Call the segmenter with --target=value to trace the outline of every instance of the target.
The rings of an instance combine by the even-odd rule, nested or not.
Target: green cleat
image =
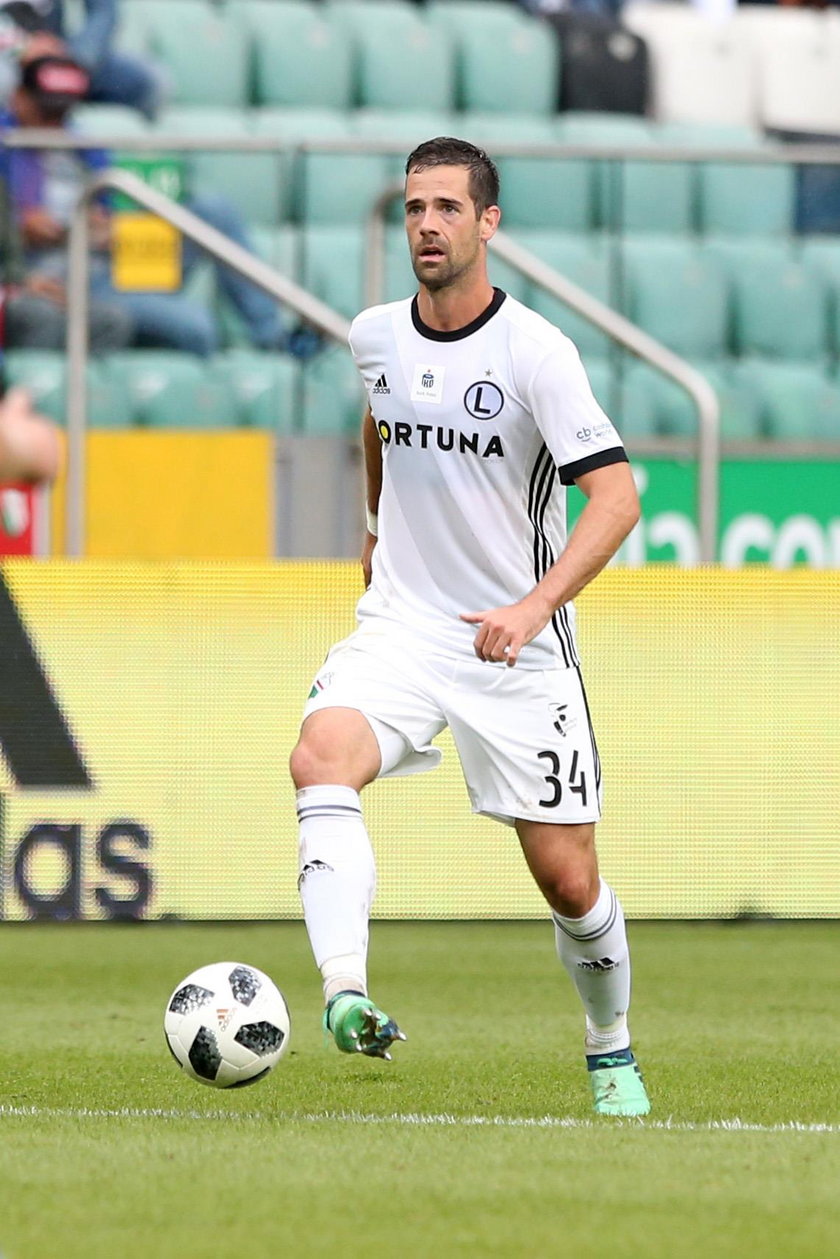
[[[361,1053],[391,1061],[389,1049],[394,1041],[406,1041],[406,1037],[394,1021],[372,1003],[369,998],[356,991],[339,992],[329,1001],[324,1013],[323,1024],[325,1032],[332,1035],[339,1050],[346,1053]]]
[[[629,1117],[647,1115],[650,1110],[650,1103],[638,1065],[631,1049],[627,1048],[613,1053],[588,1055],[586,1059],[594,1102],[594,1110],[598,1114]]]

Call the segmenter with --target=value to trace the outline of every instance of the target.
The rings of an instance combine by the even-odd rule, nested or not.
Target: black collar
[[[482,313],[464,327],[448,331],[442,331],[431,328],[422,321],[419,312],[417,295],[412,299],[411,312],[413,326],[420,335],[433,341],[446,342],[456,341],[470,336],[486,324],[497,312],[506,298],[506,293],[498,288],[494,287],[494,295],[491,301]]]

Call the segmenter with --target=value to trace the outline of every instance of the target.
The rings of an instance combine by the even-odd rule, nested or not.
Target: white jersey
[[[527,594],[560,556],[566,541],[565,487],[589,470],[627,459],[618,434],[595,400],[575,346],[554,325],[498,289],[489,307],[472,324],[453,332],[436,332],[421,321],[416,297],[364,310],[353,322],[348,341],[364,382],[383,449],[383,483],[379,506],[379,540],[374,552],[372,584],[357,606],[360,624],[375,616],[399,621],[441,653],[472,657],[476,627],[460,620],[459,614],[513,604]],[[568,603],[520,654],[517,667],[541,669],[577,665],[573,606]]]

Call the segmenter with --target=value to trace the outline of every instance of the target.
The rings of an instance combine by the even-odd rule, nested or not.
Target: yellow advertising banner
[[[113,215],[112,234],[112,281],[116,289],[134,291],[174,291],[180,288],[182,280],[181,253],[181,234],[168,222],[148,213],[123,211]]]
[[[86,554],[90,557],[114,559],[128,555],[142,559],[185,558],[268,559],[273,551],[274,507],[273,435],[261,430],[227,430],[220,432],[124,429],[89,431],[86,438],[87,466]],[[66,494],[64,478],[58,480],[51,494],[52,552],[63,552]]]
[[[294,798],[286,767],[311,679],[330,644],[351,629],[360,580],[356,564],[339,562],[209,563],[10,560],[0,574],[0,917],[258,918],[299,916]],[[840,916],[840,849],[836,817],[840,798],[840,573],[653,569],[605,572],[578,601],[584,668],[605,777],[605,818],[599,829],[601,865],[632,917]],[[545,912],[527,874],[512,830],[471,814],[452,744],[443,736],[444,764],[431,774],[376,784],[366,792],[366,813],[380,868],[376,915],[386,918],[537,917]]]

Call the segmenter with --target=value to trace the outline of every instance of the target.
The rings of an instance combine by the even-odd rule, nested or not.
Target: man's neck
[[[486,277],[481,283],[472,285],[468,291],[459,291],[454,288],[431,291],[421,284],[418,294],[418,313],[424,324],[435,331],[448,332],[456,331],[469,325],[483,313],[494,299],[494,289]]]

